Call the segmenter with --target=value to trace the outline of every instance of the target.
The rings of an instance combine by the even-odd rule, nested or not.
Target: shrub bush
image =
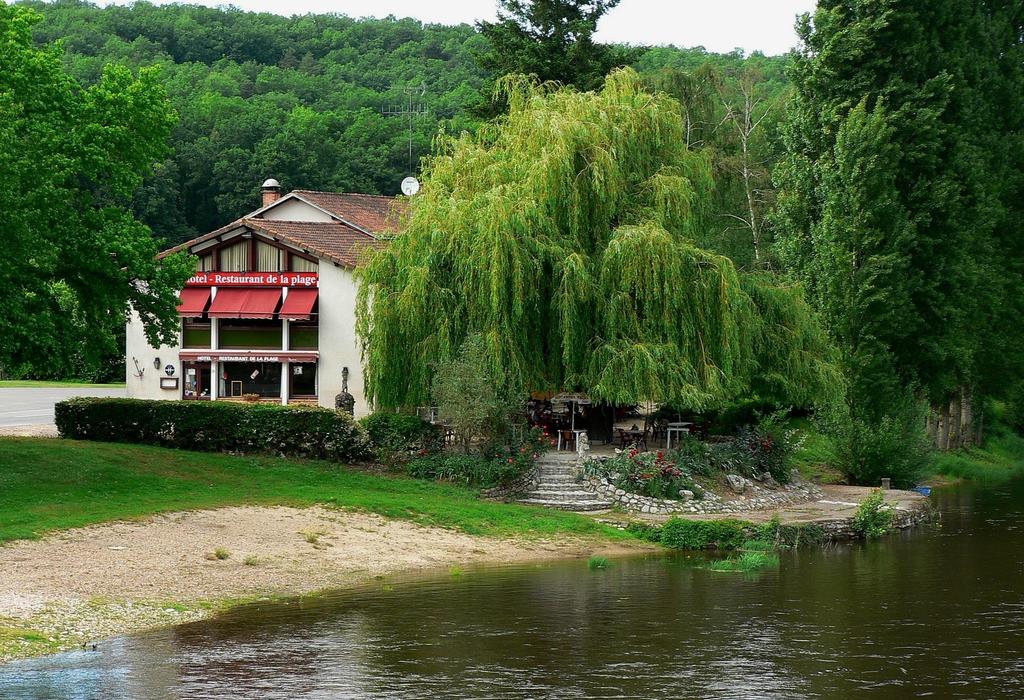
[[[858,419],[845,418],[833,424],[831,430],[835,438],[837,455],[840,467],[854,483],[870,486],[878,486],[882,477],[890,477],[895,488],[909,488],[915,485],[927,466],[929,447],[924,429],[924,420],[917,411],[893,409],[893,414],[885,416],[875,424]]]
[[[725,549],[736,549],[741,547],[747,539],[746,530],[752,526],[748,523],[733,519],[711,520],[687,520],[672,517],[661,527],[661,543],[666,546],[678,549],[694,550],[710,548]]]
[[[795,548],[806,545],[815,546],[823,544],[826,540],[826,532],[820,524],[812,522],[806,523],[782,524],[778,515],[776,513],[768,522],[758,526],[755,535],[757,541],[762,542],[776,548],[786,547]]]
[[[1011,387],[1008,392],[1003,412],[1004,422],[1008,425],[1015,431],[1024,435],[1024,381],[1017,381]]]
[[[389,464],[403,461],[413,454],[423,456],[439,451],[443,445],[443,437],[436,426],[414,415],[381,411],[364,417],[358,421],[368,435],[370,445],[378,459]]]
[[[709,449],[709,458],[712,465],[724,472],[740,474],[755,479],[766,473],[779,483],[788,483],[791,478],[791,456],[799,444],[796,431],[785,427],[785,411],[778,411],[770,414],[760,415],[757,423],[739,427],[736,439],[712,444]]]
[[[657,543],[661,542],[661,537],[662,527],[641,522],[631,521],[626,526],[625,531],[637,538],[645,541]]]
[[[602,461],[590,460],[582,469],[581,474],[608,478],[616,486],[628,492],[661,499],[680,499],[679,492],[684,489],[693,491],[695,495],[703,495],[703,491],[694,482],[689,472],[663,452],[641,452],[634,448],[617,452],[614,457]]]
[[[476,455],[453,453],[440,453],[410,460],[406,466],[409,475],[417,478],[447,481],[475,487],[488,488],[512,481],[523,473],[523,463],[512,459],[490,459]]]
[[[887,533],[891,526],[894,514],[892,509],[884,502],[884,493],[880,490],[874,490],[858,507],[853,517],[852,528],[856,533],[865,538],[878,537]]]
[[[112,398],[74,398],[56,404],[56,426],[64,438],[158,445],[188,450],[278,454],[286,456],[347,462],[363,460],[370,455],[369,444],[365,431],[345,413],[322,408],[205,401],[158,401]]]

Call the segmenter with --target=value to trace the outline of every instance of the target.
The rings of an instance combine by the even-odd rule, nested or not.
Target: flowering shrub
[[[485,445],[481,448],[481,456],[488,460],[504,462],[510,471],[514,471],[516,476],[523,473],[532,467],[537,458],[550,447],[548,439],[539,428],[533,427],[516,436],[508,436],[503,442],[495,442]]]
[[[607,478],[619,488],[629,492],[655,498],[678,499],[680,490],[691,490],[697,498],[702,496],[703,492],[693,481],[691,472],[662,452],[641,452],[634,448],[623,451],[617,449],[615,456],[601,462],[592,459],[583,469],[584,474]]]
[[[483,446],[477,454],[456,454],[443,452],[438,454],[424,455],[410,461],[406,467],[409,474],[414,477],[449,481],[466,485],[487,488],[511,482],[532,468],[535,461],[548,446],[541,431],[537,429],[531,429],[518,437],[510,438],[503,442],[494,442]]]
[[[790,457],[801,441],[797,436],[798,430],[786,429],[782,421],[785,412],[778,412],[773,414],[762,416],[758,424],[740,428],[732,450],[731,458],[736,462],[735,471],[754,478],[768,472],[778,483],[788,483],[790,479]]]

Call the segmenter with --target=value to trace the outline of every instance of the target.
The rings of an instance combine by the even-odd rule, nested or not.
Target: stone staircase
[[[612,506],[611,501],[585,488],[575,480],[576,472],[576,452],[554,452],[544,454],[537,460],[538,482],[534,489],[524,494],[519,500],[523,503],[577,512],[607,510]]]

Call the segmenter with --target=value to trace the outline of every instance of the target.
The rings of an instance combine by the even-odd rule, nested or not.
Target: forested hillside
[[[413,19],[356,19],[333,15],[284,16],[186,5],[156,6],[144,2],[103,8],[69,0],[47,3],[23,2],[45,16],[33,29],[37,43],[62,42],[67,70],[85,84],[97,81],[105,63],[120,62],[134,69],[156,64],[179,119],[171,134],[171,152],[147,179],[135,198],[136,214],[160,236],[172,243],[219,226],[253,208],[261,179],[274,175],[287,189],[305,188],[393,194],[409,171],[408,118],[382,113],[390,107],[408,107],[410,97],[427,112],[412,119],[414,172],[419,158],[429,152],[437,130],[473,130],[479,121],[475,115],[493,78],[477,60],[489,43],[473,26],[425,25]],[[635,67],[657,86],[686,99],[694,145],[713,151],[718,188],[705,243],[733,256],[741,266],[755,263],[754,230],[771,200],[769,168],[777,157],[777,126],[785,86],[783,57],[710,54],[701,49],[656,48],[641,51]],[[754,121],[767,114],[751,135],[741,133],[745,105],[751,108]]]

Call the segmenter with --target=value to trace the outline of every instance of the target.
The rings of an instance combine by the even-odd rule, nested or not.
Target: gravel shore
[[[232,603],[263,597],[289,596],[356,585],[376,576],[416,570],[495,563],[510,563],[637,550],[633,544],[611,545],[577,539],[551,540],[516,540],[473,536],[457,531],[425,527],[372,515],[319,508],[235,507],[161,515],[137,522],[118,522],[65,531],[40,540],[11,542],[0,549],[0,661],[76,647],[110,635],[201,619]]]

